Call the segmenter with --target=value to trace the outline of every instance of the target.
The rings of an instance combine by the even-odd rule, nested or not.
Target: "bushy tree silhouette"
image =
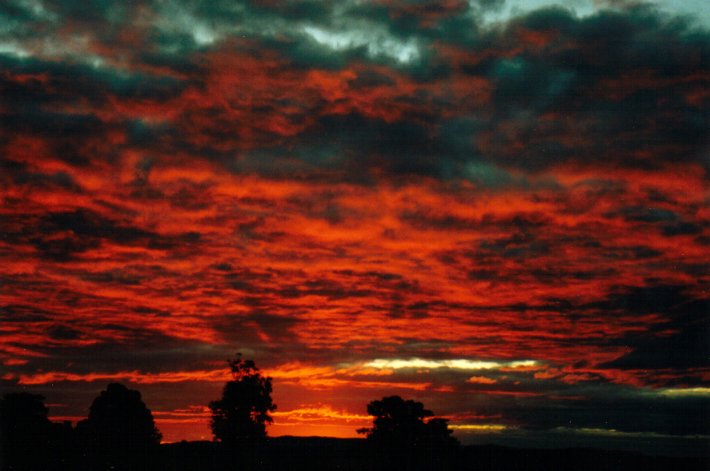
[[[450,469],[456,466],[458,451],[458,440],[451,436],[452,432],[448,427],[446,419],[433,417],[433,412],[425,408],[422,403],[411,400],[405,400],[398,396],[391,396],[368,403],[367,412],[374,417],[373,427],[358,430],[358,432],[366,434],[372,458],[371,467],[374,471],[397,469],[408,471],[414,471],[438,469]]]
[[[266,436],[266,424],[273,422],[270,413],[277,409],[271,398],[272,389],[271,378],[263,376],[252,360],[243,360],[238,353],[236,359],[228,361],[233,379],[225,384],[221,399],[210,402],[209,407],[212,412],[211,426],[215,439],[223,443],[230,444],[248,443],[263,440]]]
[[[161,436],[155,425],[151,411],[146,406],[142,399],[139,391],[129,389],[122,384],[114,383],[108,385],[93,402],[87,419],[78,423],[78,430],[90,453],[95,455],[103,464],[107,463],[111,465],[137,462],[146,463],[147,458],[160,442]]]
[[[47,460],[50,446],[52,425],[48,417],[48,410],[44,403],[44,396],[22,392],[5,394],[0,402],[0,462],[3,470],[37,470],[44,469],[48,464]]]
[[[456,439],[451,436],[452,431],[448,427],[446,419],[439,418],[425,419],[434,415],[432,411],[425,409],[423,403],[410,400],[405,400],[398,396],[389,396],[379,400],[372,401],[367,407],[368,413],[374,417],[373,427],[358,430],[358,432],[366,434],[369,441],[392,449],[435,447],[454,445],[458,443]]]

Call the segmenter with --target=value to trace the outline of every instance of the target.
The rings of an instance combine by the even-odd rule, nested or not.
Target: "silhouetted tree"
[[[393,468],[407,470],[448,469],[455,466],[458,449],[458,440],[451,436],[452,432],[448,427],[447,419],[433,417],[433,412],[424,408],[424,404],[411,400],[405,400],[398,396],[391,396],[368,403],[367,412],[374,417],[372,428],[365,428],[357,431],[367,435],[367,440],[372,446],[371,450],[374,454],[373,469],[389,470]]]
[[[126,463],[147,463],[147,458],[160,442],[161,436],[155,425],[151,411],[146,406],[142,399],[139,391],[129,389],[121,384],[114,383],[108,385],[92,403],[88,418],[78,424],[77,428],[90,452],[105,465],[113,466],[122,464],[131,467]]]
[[[47,468],[50,454],[52,425],[48,417],[48,410],[44,403],[44,396],[21,392],[5,394],[0,402],[0,462],[3,470],[38,470]]]
[[[374,417],[373,427],[358,430],[358,432],[366,434],[369,441],[389,447],[398,448],[426,447],[458,444],[456,439],[451,436],[452,432],[448,427],[447,419],[439,418],[425,419],[433,416],[433,412],[425,408],[422,403],[411,400],[405,400],[398,396],[389,396],[379,400],[372,401],[367,407],[368,413]]]
[[[234,379],[225,384],[221,399],[210,402],[209,407],[212,412],[211,426],[215,439],[224,443],[231,444],[246,443],[258,441],[266,437],[266,424],[271,423],[273,420],[269,413],[275,411],[276,407],[271,398],[272,389],[271,378],[263,376],[252,360],[243,360],[238,353],[236,359],[227,361]]]

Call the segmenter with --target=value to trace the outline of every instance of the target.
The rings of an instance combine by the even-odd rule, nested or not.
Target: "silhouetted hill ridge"
[[[410,451],[402,453],[374,449],[365,440],[356,438],[304,437],[283,436],[272,438],[261,444],[243,451],[229,450],[215,442],[184,442],[162,445],[160,461],[166,471],[239,469],[270,470],[377,470],[437,470],[442,469],[484,471],[512,471],[589,470],[600,471],[621,470],[625,471],[698,470],[710,470],[710,457],[681,457],[651,456],[632,452],[586,448],[544,449],[515,448],[496,445],[475,445],[463,446],[446,457]]]

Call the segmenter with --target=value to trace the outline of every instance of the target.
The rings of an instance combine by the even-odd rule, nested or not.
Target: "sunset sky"
[[[493,442],[529,446],[578,444],[666,451],[710,448],[710,145],[710,10],[703,1],[544,0],[344,1],[119,0],[11,0],[0,3],[0,388],[5,392],[22,390],[45,395],[52,419],[81,420],[95,396],[112,381],[140,390],[166,441],[210,439],[208,406],[229,378],[226,360],[241,351],[273,378],[276,413],[268,434],[352,437],[371,422],[365,404],[388,394],[416,400],[448,419],[462,443]]]

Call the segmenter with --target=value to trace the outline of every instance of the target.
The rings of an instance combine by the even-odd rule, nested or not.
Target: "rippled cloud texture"
[[[0,176],[2,269],[0,343],[2,390],[26,389],[46,395],[52,416],[77,420],[108,381],[128,382],[142,391],[166,440],[210,438],[205,404],[218,396],[227,375],[225,360],[240,350],[273,377],[277,412],[270,434],[353,436],[367,422],[365,403],[391,393],[417,399],[450,420],[463,442],[506,436],[643,439],[653,444],[681,440],[708,445],[710,380],[708,129],[710,34],[704,20],[681,15],[662,2],[569,2],[569,7],[497,0],[436,2],[107,1],[17,0],[0,5]]]

